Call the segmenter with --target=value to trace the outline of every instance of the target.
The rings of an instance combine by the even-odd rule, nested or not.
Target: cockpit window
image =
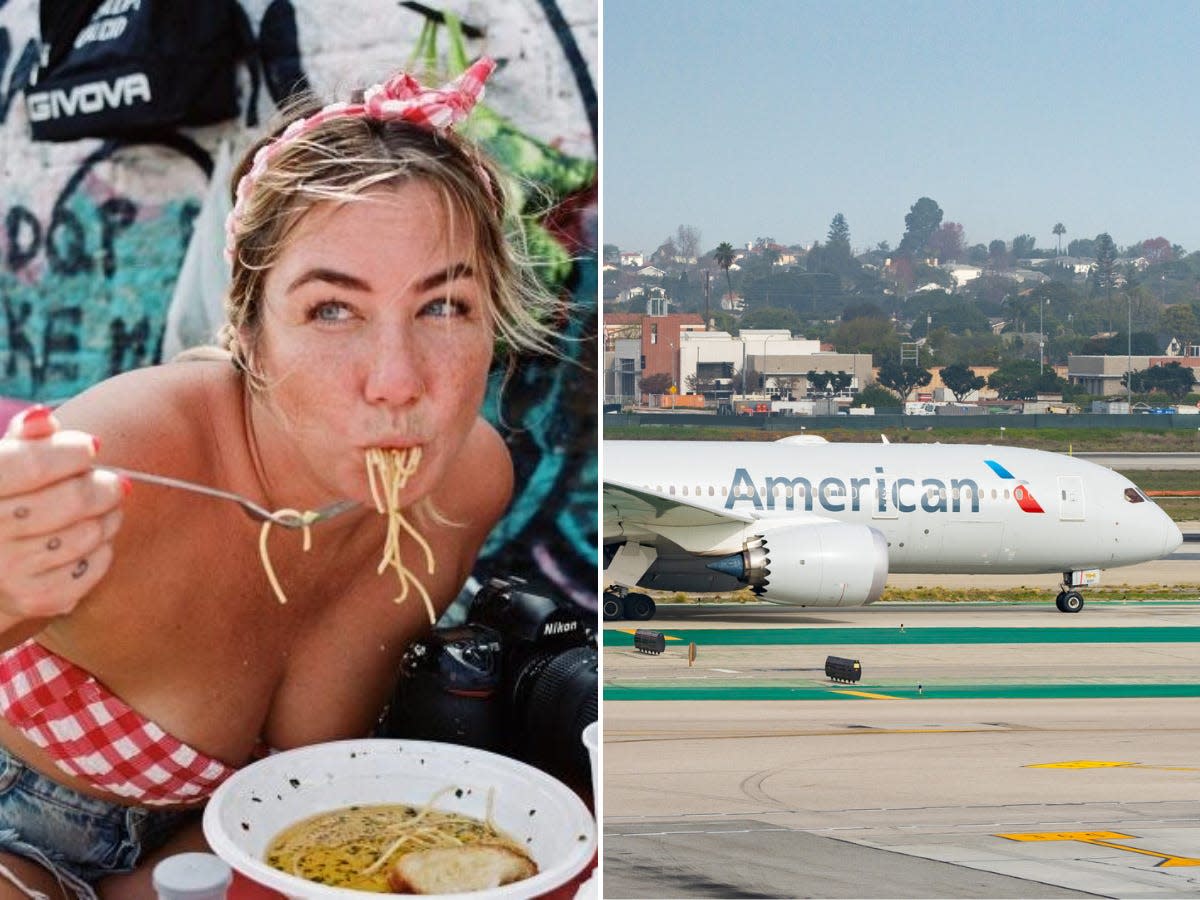
[[[1131,487],[1124,490],[1124,496],[1127,502],[1134,503],[1140,503],[1145,501],[1146,497],[1136,488]]]

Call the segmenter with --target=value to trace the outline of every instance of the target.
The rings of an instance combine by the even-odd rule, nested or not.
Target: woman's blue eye
[[[468,305],[460,300],[449,298],[440,298],[425,305],[422,311],[424,315],[435,317],[452,317],[466,315],[469,311]]]
[[[348,307],[344,304],[336,301],[327,301],[315,305],[310,311],[309,315],[310,319],[327,322],[346,320],[349,315]]]

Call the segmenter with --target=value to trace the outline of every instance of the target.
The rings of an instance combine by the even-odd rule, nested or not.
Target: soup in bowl
[[[389,846],[426,854],[409,860],[412,870],[468,868],[464,881],[430,879],[441,894],[455,893],[454,884],[468,883],[481,866],[498,866],[510,883],[461,894],[474,900],[511,900],[542,895],[568,882],[592,860],[596,844],[596,825],[586,806],[571,789],[546,773],[518,761],[475,748],[427,741],[369,739],[321,744],[276,754],[243,768],[217,789],[204,812],[204,834],[214,852],[247,878],[295,898],[367,898],[366,889],[347,887],[374,865],[379,867],[369,875],[376,891],[410,890],[396,865],[403,852],[382,856]],[[326,861],[321,843],[336,844],[340,818],[368,818],[369,845],[356,846],[352,862]],[[280,856],[280,842],[299,832],[300,854]],[[331,885],[329,871],[340,867],[347,878]],[[454,851],[455,844],[476,848],[468,854]],[[305,869],[321,883],[296,874]]]

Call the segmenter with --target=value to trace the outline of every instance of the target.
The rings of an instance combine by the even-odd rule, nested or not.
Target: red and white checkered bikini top
[[[175,805],[204,799],[237,769],[190,748],[129,707],[83,669],[30,640],[0,654],[0,716],[50,755],[64,772],[85,779],[98,788],[145,805]]]

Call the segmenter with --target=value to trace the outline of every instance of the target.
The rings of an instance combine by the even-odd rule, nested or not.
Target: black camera
[[[595,617],[582,616],[577,608],[525,590],[525,580],[492,578],[472,599],[464,625],[434,629],[430,637],[409,647],[402,660],[399,685],[382,728],[386,736],[443,741],[482,748],[520,759],[559,778],[583,795],[591,794],[590,760],[581,739],[584,728],[598,718],[598,661]]]

